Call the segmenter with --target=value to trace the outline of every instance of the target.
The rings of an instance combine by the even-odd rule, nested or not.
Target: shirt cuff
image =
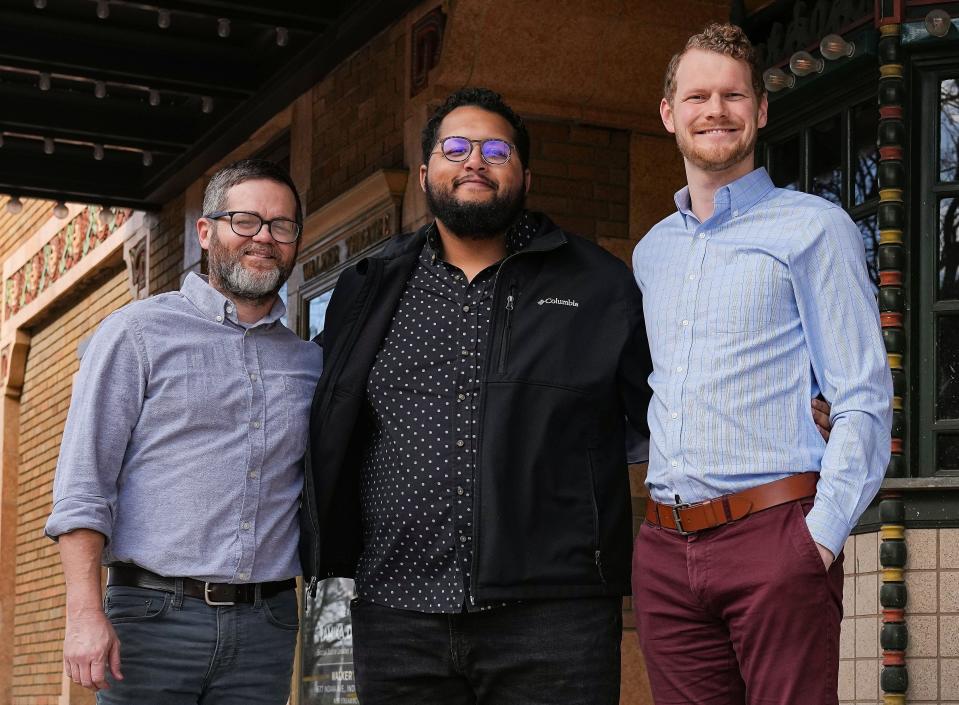
[[[56,502],[45,526],[44,531],[45,535],[55,541],[63,534],[78,529],[88,529],[96,531],[104,535],[108,544],[112,534],[113,519],[111,508],[104,498],[90,495],[66,497]]]
[[[828,549],[837,557],[842,550],[851,530],[844,518],[834,516],[819,504],[815,504],[805,519],[807,526],[814,541]]]

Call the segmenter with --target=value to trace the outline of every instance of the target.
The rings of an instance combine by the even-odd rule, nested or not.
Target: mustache
[[[463,183],[470,181],[479,181],[492,188],[496,188],[498,183],[480,174],[474,174],[456,179],[453,183],[454,187],[457,187]]]

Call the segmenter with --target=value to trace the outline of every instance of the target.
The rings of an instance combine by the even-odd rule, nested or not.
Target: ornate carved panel
[[[8,320],[22,308],[36,299],[56,281],[74,267],[125,222],[133,212],[129,209],[107,209],[97,206],[87,206],[62,227],[56,234],[34,253],[30,259],[4,281],[4,319]]]
[[[413,24],[411,35],[411,71],[410,94],[412,98],[427,87],[429,71],[439,64],[441,53],[443,36],[446,20],[446,16],[438,6]]]

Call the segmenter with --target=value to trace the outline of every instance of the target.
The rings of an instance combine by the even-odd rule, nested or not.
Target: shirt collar
[[[271,310],[268,314],[255,323],[251,324],[245,324],[240,322],[237,316],[236,307],[233,302],[210,285],[207,276],[189,272],[180,289],[182,295],[194,305],[205,318],[221,323],[226,320],[245,327],[252,328],[257,326],[270,324],[280,320],[286,313],[286,307],[281,298],[277,297]]]
[[[773,189],[774,185],[764,167],[759,167],[736,180],[719,188],[714,195],[714,215],[728,211],[732,211],[734,216],[742,214],[749,210],[761,200]],[[690,216],[695,217],[691,209],[691,202],[688,186],[685,186],[674,194],[674,201],[678,210],[685,220]]]

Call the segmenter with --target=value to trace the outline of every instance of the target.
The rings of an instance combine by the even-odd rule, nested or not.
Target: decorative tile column
[[[901,47],[902,0],[888,0],[877,4],[876,21],[880,31],[879,51],[880,75],[878,95],[880,118],[878,136],[880,157],[879,176],[880,202],[878,213],[880,233],[879,257],[880,279],[879,304],[883,336],[894,384],[893,421],[891,436],[891,457],[886,477],[904,477],[908,475],[908,462],[904,453],[906,420],[904,401],[906,386],[904,358],[907,349],[904,323],[905,305],[903,288],[906,259],[904,244],[904,149],[906,131],[903,118],[904,86]],[[880,636],[882,659],[881,685],[884,705],[901,705],[906,702],[908,679],[905,655],[908,639],[905,615],[907,596],[904,574],[907,553],[905,544],[904,509],[901,492],[885,490],[880,493],[881,542],[880,546],[882,626]]]

